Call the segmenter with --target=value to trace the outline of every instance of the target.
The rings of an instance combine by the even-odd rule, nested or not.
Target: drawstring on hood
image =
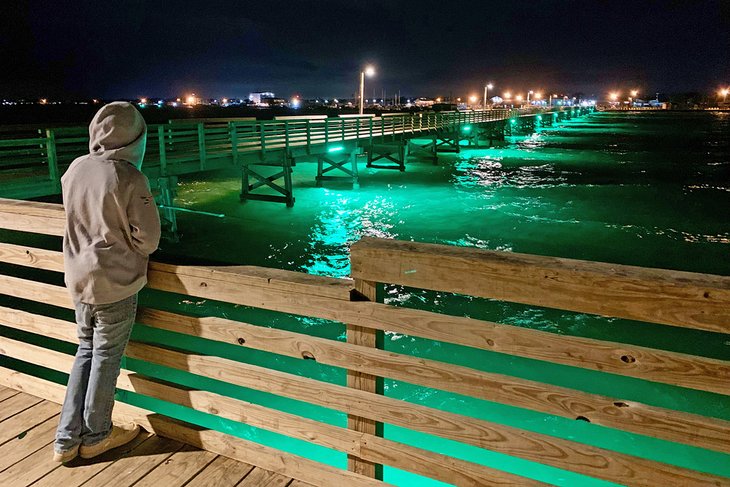
[[[128,102],[114,102],[106,105],[97,112],[89,126],[89,147],[90,155],[96,159],[107,160],[120,160],[129,162],[140,170],[145,152],[147,127],[143,118],[137,109]]]

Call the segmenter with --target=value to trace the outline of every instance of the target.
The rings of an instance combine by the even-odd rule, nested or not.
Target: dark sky
[[[193,91],[204,97],[245,97],[249,91],[270,90],[284,97],[297,93],[306,96],[350,96],[356,91],[360,66],[372,61],[379,74],[368,82],[367,93],[399,90],[407,96],[479,93],[486,79],[495,83],[495,92],[535,90],[602,94],[611,89],[639,88],[646,91],[710,90],[730,81],[730,0],[655,0],[411,1],[386,0],[192,1],[62,1],[4,1],[0,18],[0,97],[104,97],[176,96]]]

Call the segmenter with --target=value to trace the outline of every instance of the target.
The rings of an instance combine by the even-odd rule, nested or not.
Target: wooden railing
[[[566,476],[578,474],[630,486],[730,485],[730,466],[721,462],[700,472],[684,457],[660,462],[653,451],[631,454],[514,426],[439,407],[419,398],[402,400],[383,388],[383,380],[420,387],[544,414],[546,418],[566,418],[664,441],[707,458],[730,458],[730,414],[702,415],[653,405],[650,386],[644,399],[607,396],[498,373],[405,352],[385,350],[383,332],[501,354],[567,366],[702,391],[727,400],[730,393],[730,361],[543,331],[377,302],[381,283],[636,320],[730,334],[730,277],[716,276],[378,239],[363,239],[351,247],[352,281],[257,267],[205,267],[150,263],[148,292],[142,294],[138,322],[165,336],[154,340],[133,338],[126,352],[127,358],[164,367],[160,373],[144,375],[128,360],[117,387],[158,401],[154,404],[172,404],[297,439],[347,456],[333,466],[262,443],[194,425],[119,401],[114,413],[121,419],[137,421],[158,433],[317,485],[379,485],[380,464],[456,485],[545,485],[546,474],[523,469],[502,471],[500,462],[458,453],[450,445],[435,449],[415,441],[399,441],[381,428],[385,424],[489,454],[495,452],[564,470]],[[49,379],[54,371],[69,373],[73,358],[60,344],[77,342],[69,295],[59,280],[63,267],[59,238],[64,229],[64,213],[59,205],[0,199],[0,228],[27,233],[8,232],[0,248],[2,305],[0,315],[0,385],[21,389],[52,401],[62,402],[64,385]],[[295,331],[218,316],[197,316],[159,305],[159,294],[176,293],[178,302],[202,299],[341,323],[347,341],[317,337],[298,327]],[[197,384],[213,384],[209,379],[346,414],[347,424],[339,416],[313,417],[302,410],[242,399],[248,394],[225,394],[215,387],[182,386],[176,372],[191,373]],[[213,345],[197,345],[196,350],[179,346],[174,337],[185,336],[302,361],[302,365],[267,367],[238,356],[215,355]],[[305,361],[343,371],[342,379],[328,380],[303,372]],[[41,374],[33,366],[51,369]]]
[[[146,157],[142,170],[150,179],[239,166],[244,161],[265,159],[267,153],[288,152],[302,154],[326,151],[329,145],[350,141],[367,142],[375,138],[406,137],[443,130],[458,130],[461,126],[536,114],[535,109],[506,110],[459,112],[427,112],[378,117],[338,117],[315,119],[258,121],[250,119],[210,119],[186,121],[148,126]],[[7,197],[29,198],[60,193],[60,177],[75,158],[88,152],[88,129],[84,127],[60,127],[31,131],[18,129],[0,132],[0,195]],[[569,110],[576,113],[588,109],[575,107]]]

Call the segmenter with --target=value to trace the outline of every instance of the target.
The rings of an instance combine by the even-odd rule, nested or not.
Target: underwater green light
[[[516,124],[516,120],[515,119],[511,119],[510,122],[512,124]]]
[[[542,116],[540,115],[539,114],[536,118],[538,119],[536,120],[542,120]]]
[[[343,151],[345,147],[341,146],[334,146],[336,147],[332,147],[328,148],[328,152],[330,153]]]
[[[466,125],[462,127],[462,130],[465,132],[470,132],[472,128],[471,125]]]

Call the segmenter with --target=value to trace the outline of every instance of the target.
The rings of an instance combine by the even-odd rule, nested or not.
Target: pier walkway
[[[290,207],[295,203],[291,174],[297,161],[316,160],[318,167],[316,179],[318,186],[331,179],[345,179],[355,187],[359,185],[358,156],[367,153],[367,166],[404,171],[410,156],[422,156],[436,164],[439,151],[459,151],[462,144],[477,145],[482,141],[492,142],[516,131],[529,131],[588,113],[593,109],[586,107],[563,107],[549,110],[535,108],[516,110],[499,109],[458,112],[425,112],[410,114],[385,114],[381,116],[287,117],[269,121],[245,119],[222,119],[178,120],[148,127],[146,155],[142,169],[159,195],[158,202],[167,208],[161,212],[175,230],[174,196],[178,177],[229,168],[241,169],[242,179],[241,199],[281,202]],[[88,130],[86,126],[39,129],[26,129],[15,127],[0,127],[0,197],[25,199],[60,194],[60,178],[73,159],[88,152]]]
[[[173,487],[186,485],[192,487],[311,487],[311,485],[279,474],[144,431],[132,442],[90,460],[78,458],[64,466],[52,461],[52,445],[61,405],[26,393],[0,386],[0,485],[7,487],[56,487],[60,485],[67,487],[107,487],[156,486]]]

